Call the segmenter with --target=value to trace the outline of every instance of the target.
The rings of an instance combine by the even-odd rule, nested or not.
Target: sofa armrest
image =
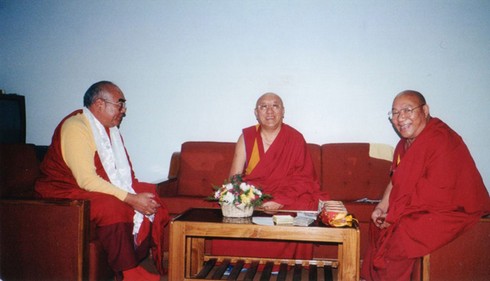
[[[157,184],[157,194],[161,197],[173,197],[178,195],[177,178],[172,178]]]
[[[180,165],[180,158],[181,152],[174,152],[171,157],[171,160],[169,169],[168,180],[162,181],[164,182],[157,183],[157,194],[161,197],[173,197],[178,195],[177,178],[179,173]]]
[[[88,252],[90,221],[89,213],[90,202],[83,200],[0,200],[0,246],[2,253],[0,264],[0,276],[5,280],[87,280],[89,267]]]
[[[174,152],[171,157],[171,160],[169,170],[168,179],[172,179],[177,178],[180,168],[180,166],[181,152]]]

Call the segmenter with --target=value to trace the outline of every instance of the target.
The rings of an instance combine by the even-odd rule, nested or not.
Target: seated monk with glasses
[[[460,136],[441,120],[430,116],[429,108],[423,95],[415,91],[403,91],[395,97],[389,117],[393,126],[401,138],[395,150],[392,166],[392,175],[382,199],[373,212],[370,230],[370,242],[364,258],[361,273],[362,280],[410,280],[416,259],[426,255],[452,241],[477,223],[482,216],[490,212],[490,200],[488,192],[467,147]]]
[[[90,199],[90,221],[96,225],[96,234],[108,256],[108,262],[115,274],[116,280],[160,280],[160,275],[148,272],[139,263],[148,256],[151,248],[159,272],[163,275],[162,256],[163,227],[169,220],[168,212],[156,194],[156,185],[137,181],[121,135],[118,128],[126,114],[126,100],[122,91],[110,81],[100,81],[89,87],[83,98],[84,108],[73,112],[63,119],[55,130],[50,147],[41,165],[41,176],[36,183],[36,192],[40,198]]]
[[[289,125],[283,123],[285,109],[281,98],[273,93],[266,93],[257,100],[254,112],[258,124],[244,129],[237,142],[234,157],[229,175],[243,174],[243,180],[260,188],[263,193],[272,195],[272,199],[261,205],[266,212],[273,213],[279,210],[317,210],[319,200],[329,200],[329,194],[320,191],[320,185],[315,170],[313,162],[303,135]],[[307,243],[252,241],[214,240],[212,246],[212,253],[218,255],[282,258],[292,258],[311,259],[313,250],[312,245]]]

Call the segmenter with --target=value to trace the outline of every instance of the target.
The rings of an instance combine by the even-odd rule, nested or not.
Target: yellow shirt
[[[78,114],[65,121],[61,129],[61,149],[63,159],[72,172],[80,188],[92,192],[99,192],[115,196],[123,202],[128,193],[120,188],[112,184],[99,176],[96,172],[96,168],[94,162],[94,157],[97,149],[88,119],[82,114]]]

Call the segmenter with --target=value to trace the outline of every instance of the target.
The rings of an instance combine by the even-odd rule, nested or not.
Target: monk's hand
[[[144,193],[134,194],[130,194],[126,197],[125,202],[129,204],[131,206],[137,211],[145,215],[150,215],[155,214],[160,206],[156,200],[154,200],[155,196],[154,194],[146,192],[142,192]]]
[[[371,216],[372,219],[375,225],[379,228],[386,228],[391,225],[385,221],[387,214],[387,213],[382,210],[383,209],[376,207]]]
[[[283,205],[273,201],[269,201],[267,202],[262,204],[262,208],[263,208],[265,213],[269,214],[273,214],[277,212],[277,210],[281,209],[283,206]]]

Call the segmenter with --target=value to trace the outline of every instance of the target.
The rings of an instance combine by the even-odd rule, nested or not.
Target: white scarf
[[[99,157],[111,183],[117,187],[132,194],[136,194],[132,186],[131,169],[119,130],[116,126],[109,129],[110,133],[110,140],[104,127],[87,108],[83,107],[83,112],[89,121],[94,137]],[[143,215],[135,210],[135,214],[133,218],[134,225],[133,232],[136,238],[144,218]],[[147,216],[150,221],[153,221],[154,215]]]

